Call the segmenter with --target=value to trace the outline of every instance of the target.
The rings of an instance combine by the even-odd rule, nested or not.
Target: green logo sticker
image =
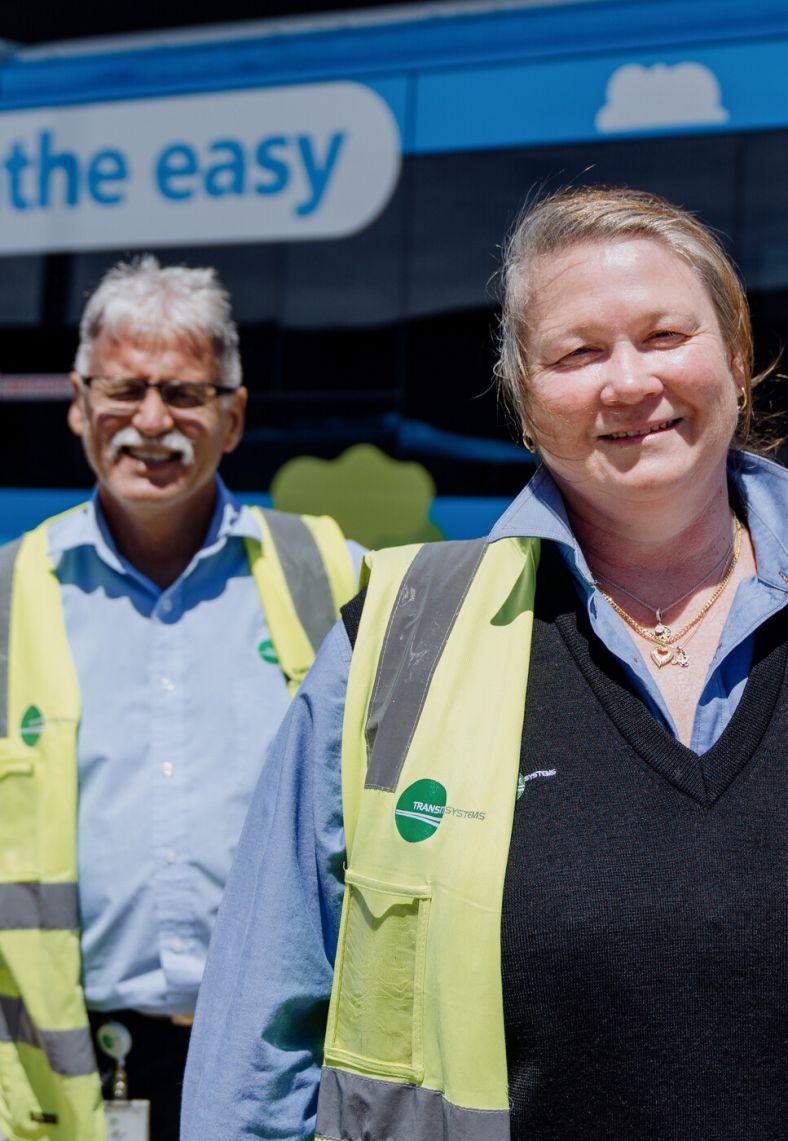
[[[36,744],[40,737],[45,723],[43,715],[37,706],[32,705],[27,708],[22,718],[20,728],[21,737],[25,744],[32,747]]]
[[[279,660],[272,641],[269,639],[260,643],[258,650],[260,657],[266,662],[272,664],[278,664]]]
[[[447,796],[445,787],[440,783],[431,779],[422,779],[409,786],[399,798],[395,811],[395,821],[398,832],[407,843],[417,843],[427,839],[434,835],[443,817]]]

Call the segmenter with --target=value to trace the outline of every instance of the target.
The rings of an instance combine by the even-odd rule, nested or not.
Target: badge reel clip
[[[100,1026],[97,1035],[98,1044],[103,1052],[116,1062],[112,1083],[112,1099],[104,1102],[107,1121],[107,1134],[109,1141],[149,1141],[150,1103],[146,1100],[129,1100],[126,1061],[132,1046],[132,1037],[126,1026],[119,1022],[111,1021]]]

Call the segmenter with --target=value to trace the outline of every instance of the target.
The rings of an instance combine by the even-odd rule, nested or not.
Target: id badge
[[[150,1101],[136,1099],[128,1101],[114,1100],[104,1102],[107,1127],[107,1141],[149,1141],[149,1131]]]

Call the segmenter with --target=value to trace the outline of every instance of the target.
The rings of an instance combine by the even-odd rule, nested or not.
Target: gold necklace
[[[704,583],[715,575],[722,567],[726,566],[734,549],[735,537],[735,516],[732,516],[734,520],[734,529],[729,546],[723,553],[717,563],[683,594],[664,607],[656,607],[640,598],[605,575],[599,574],[594,579],[595,586],[600,587],[599,579],[607,583],[621,593],[630,598],[644,608],[655,612],[656,624],[662,623],[662,614],[672,610],[701,587]]]
[[[600,593],[623,620],[643,638],[656,644],[651,651],[651,657],[659,669],[670,663],[687,668],[689,660],[683,647],[678,644],[686,634],[699,624],[724,591],[738,561],[742,542],[742,527],[737,517],[735,521],[735,537],[733,551],[722,579],[710,597],[695,616],[675,634],[661,619],[660,609],[656,610],[657,623],[652,631],[638,622],[615,602],[613,598],[598,587]]]

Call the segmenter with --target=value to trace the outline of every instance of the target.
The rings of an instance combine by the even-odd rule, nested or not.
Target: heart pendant
[[[660,669],[671,662],[674,657],[674,652],[670,647],[664,646],[655,646],[651,651],[651,658]]]

